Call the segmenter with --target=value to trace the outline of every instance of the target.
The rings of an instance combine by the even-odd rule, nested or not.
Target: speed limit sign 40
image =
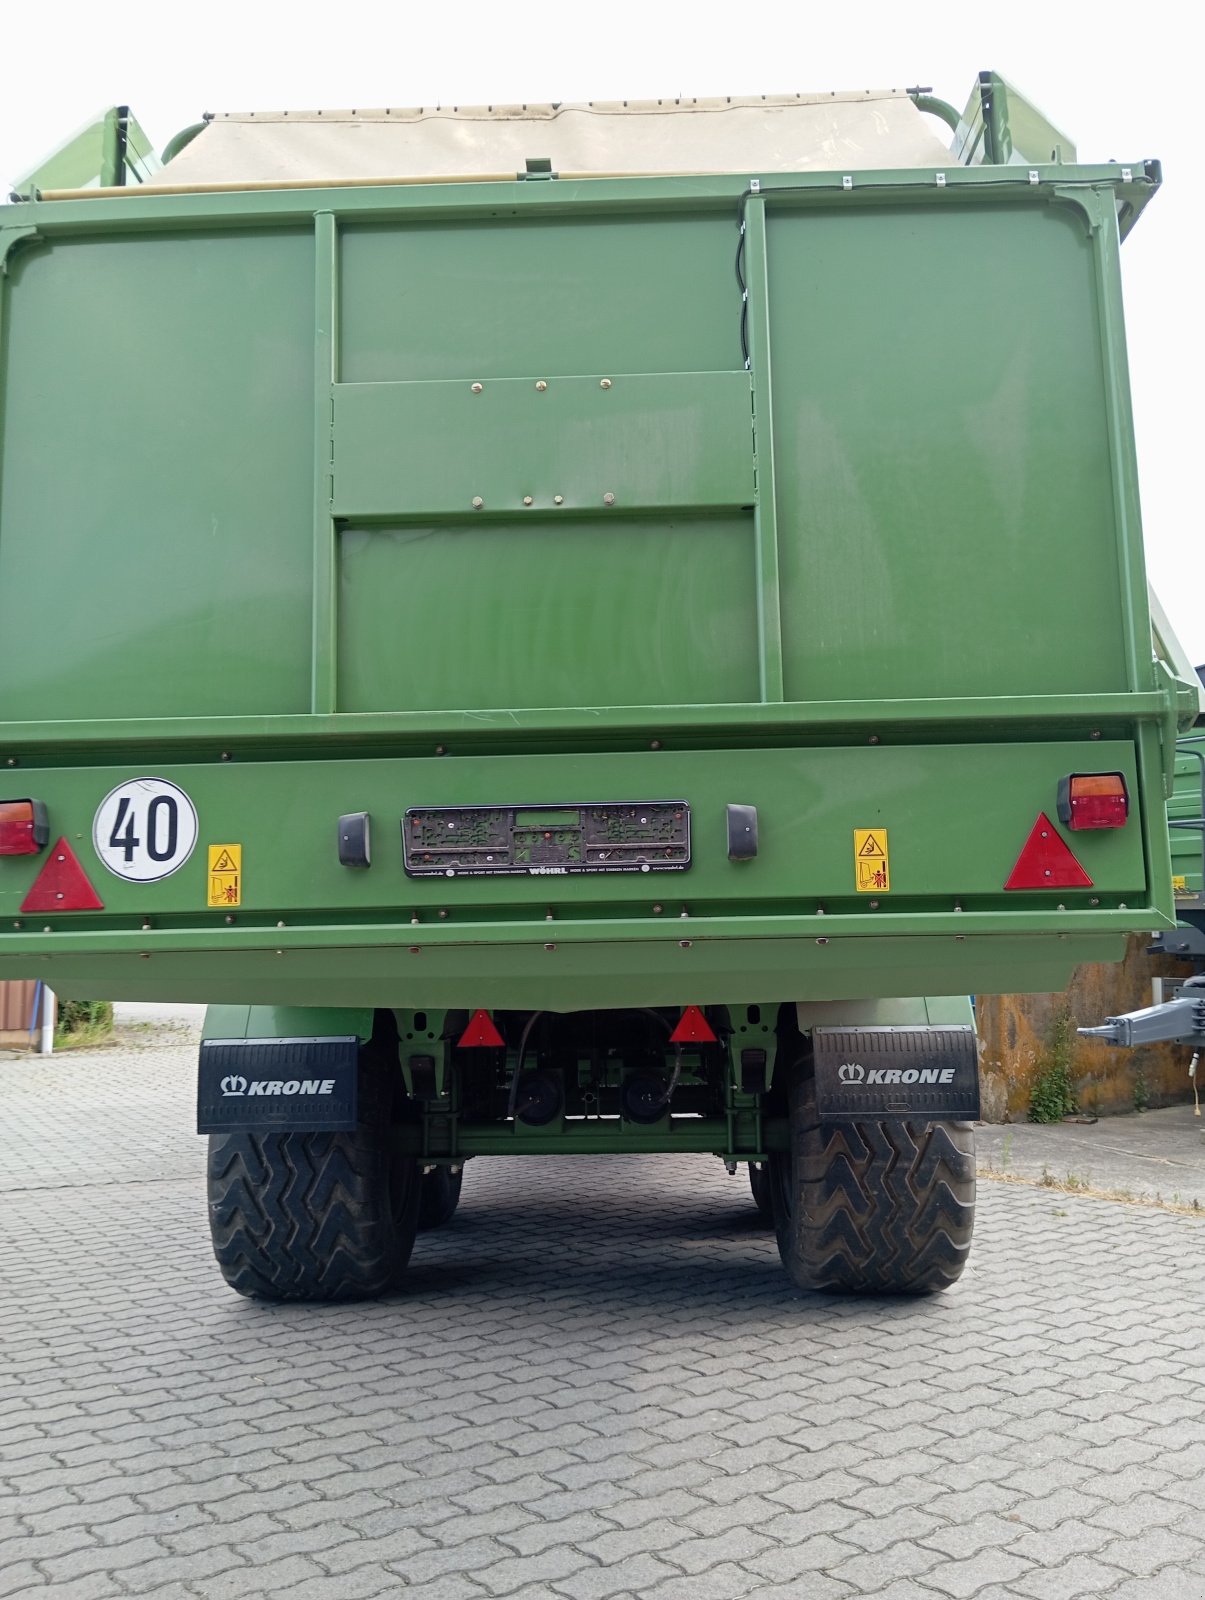
[[[192,854],[198,835],[197,813],[189,797],[177,786],[158,777],[132,779],[112,790],[101,803],[94,817],[93,842],[98,858],[116,877],[135,882],[152,882],[167,877],[182,867]]]

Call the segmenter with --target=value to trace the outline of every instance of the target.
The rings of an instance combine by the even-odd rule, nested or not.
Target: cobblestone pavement
[[[1077,1600],[1205,1600],[1205,1404],[1200,1353],[1205,1324],[1205,1221],[1151,1209],[985,1181],[973,1265],[948,1295],[912,1302],[803,1296],[789,1287],[743,1183],[706,1158],[477,1161],[468,1170],[462,1207],[449,1229],[420,1238],[407,1291],[385,1302],[352,1307],[262,1307],[231,1295],[212,1266],[205,1226],[201,1143],[191,1135],[192,1037],[143,1028],[119,1048],[0,1065],[0,1273],[0,1594],[82,1600],[116,1596],[314,1600],[583,1600],[876,1597],[880,1600]]]

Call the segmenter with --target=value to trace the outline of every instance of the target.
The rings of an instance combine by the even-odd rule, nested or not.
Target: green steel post
[[[1061,185],[1056,192],[1062,200],[1072,200],[1086,218],[1092,247],[1098,319],[1102,346],[1105,408],[1122,610],[1123,639],[1129,689],[1144,690],[1151,686],[1151,627],[1142,545],[1141,520],[1120,273],[1120,237],[1116,205],[1112,192],[1099,188],[1080,189]]]
[[[960,125],[961,117],[957,109],[948,102],[928,93],[922,92],[912,92],[910,97],[919,111],[933,115],[944,121],[953,132],[957,132]]]
[[[759,195],[751,195],[746,202],[744,256],[747,302],[748,355],[751,377],[756,486],[754,518],[760,699],[764,702],[782,702],[785,697],[774,453],[765,202]]]
[[[164,167],[172,160],[200,134],[204,131],[208,125],[204,120],[185,127],[176,133],[164,147],[160,157],[161,162]]]
[[[311,710],[315,713],[333,713],[337,708],[337,532],[332,514],[333,386],[337,378],[338,304],[338,236],[335,215],[327,210],[315,214],[315,451]]]

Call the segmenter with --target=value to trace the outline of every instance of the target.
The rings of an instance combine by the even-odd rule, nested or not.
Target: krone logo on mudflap
[[[838,1070],[838,1076],[841,1082],[850,1084],[863,1082],[865,1078],[865,1069],[860,1063],[843,1063]]]
[[[246,1094],[248,1085],[246,1078],[240,1075],[230,1075],[223,1078],[220,1083],[221,1091],[224,1097],[235,1096],[242,1096]]]

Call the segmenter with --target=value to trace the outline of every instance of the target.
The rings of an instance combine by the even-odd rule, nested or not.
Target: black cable
[[[535,1023],[544,1013],[536,1010],[530,1016],[522,1031],[516,1063],[509,1090],[507,1116],[508,1120],[514,1120],[518,1086],[528,1040]]]
[[[753,191],[748,189],[741,195],[738,206],[738,240],[735,261],[735,272],[741,295],[740,340],[744,369],[750,370],[747,321],[748,317],[748,295],[747,286],[744,276],[744,258],[746,225],[745,214],[747,201]]]

